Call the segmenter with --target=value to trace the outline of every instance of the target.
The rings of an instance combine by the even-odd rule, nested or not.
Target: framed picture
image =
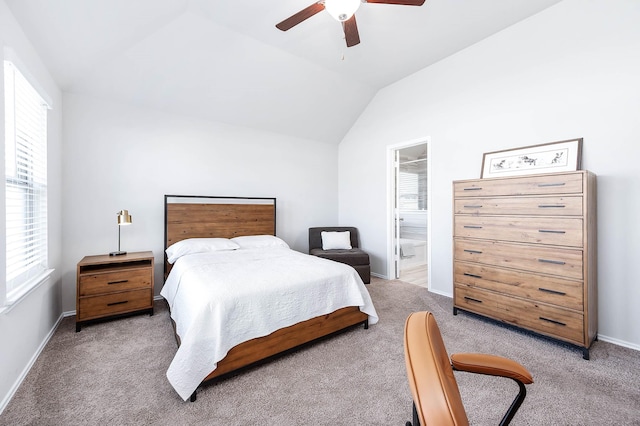
[[[512,176],[581,170],[581,162],[582,138],[529,146],[520,148],[484,153],[481,174],[481,178],[487,178],[507,176]]]

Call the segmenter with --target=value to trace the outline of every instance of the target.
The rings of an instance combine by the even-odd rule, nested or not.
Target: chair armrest
[[[456,370],[509,378],[525,384],[530,384],[534,382],[531,373],[523,366],[519,363],[510,359],[494,355],[471,353],[460,353],[451,355],[452,366]]]

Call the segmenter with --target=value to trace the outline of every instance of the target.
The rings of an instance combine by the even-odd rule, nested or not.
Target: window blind
[[[34,279],[47,271],[47,104],[36,90],[11,61],[4,61],[5,111],[5,173],[6,207],[6,286],[7,298],[29,286]]]
[[[419,189],[418,180],[418,174],[400,171],[399,176],[400,180],[399,185],[400,196],[399,198],[400,204],[399,206],[400,210],[417,210],[418,208]]]
[[[400,195],[400,203],[399,208],[402,210],[426,210],[427,206],[427,180],[426,159],[419,159],[405,162],[400,164],[398,188]]]

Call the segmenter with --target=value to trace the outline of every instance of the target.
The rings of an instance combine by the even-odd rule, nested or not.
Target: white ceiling
[[[101,97],[172,112],[329,143],[339,142],[378,90],[475,43],[562,0],[427,0],[422,7],[362,3],[356,14],[361,44],[346,49],[340,24],[323,11],[284,33],[274,25],[311,4],[311,0],[4,0],[37,50],[63,91]]]

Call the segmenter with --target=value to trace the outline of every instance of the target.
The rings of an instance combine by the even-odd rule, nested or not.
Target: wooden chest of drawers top
[[[502,178],[482,179],[459,181],[454,182],[454,198],[467,197],[477,197],[498,196],[531,195],[577,194],[583,193],[584,188],[584,183],[586,171],[577,171],[579,172],[559,173],[522,177]]]

